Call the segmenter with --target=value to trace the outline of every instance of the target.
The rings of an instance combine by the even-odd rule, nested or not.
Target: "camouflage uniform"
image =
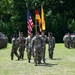
[[[73,46],[73,39],[74,35],[72,33],[71,35],[71,46],[73,49],[74,44]]]
[[[48,44],[49,56],[50,59],[53,59],[53,53],[55,46],[55,39],[52,35],[52,37],[48,37]]]
[[[72,38],[73,46],[74,49],[75,47],[75,33]]]
[[[66,37],[66,42],[67,48],[70,48],[71,41],[71,37],[72,36],[68,35]]]
[[[63,38],[64,44],[66,48],[67,46],[66,39],[67,35],[66,34]]]
[[[8,43],[8,38],[4,33],[0,32],[0,50],[2,48],[6,48]]]
[[[34,58],[35,66],[38,65],[36,64],[41,62],[41,54],[42,50],[41,52],[43,45],[43,41],[41,37],[40,36],[36,37],[36,35],[32,40],[32,45],[34,48]]]
[[[26,39],[26,47],[27,51],[26,49],[27,53],[28,60],[29,64],[31,59],[31,54],[33,54],[33,50],[31,46],[31,41],[33,37],[34,36],[28,36]]]
[[[14,54],[18,57],[18,61],[19,60],[19,56],[17,52],[18,46],[18,42],[16,38],[14,36],[12,39],[12,43],[11,56],[11,60],[13,60]]]
[[[40,36],[43,40],[43,47],[42,52],[43,50],[42,55],[43,61],[45,64],[45,57],[46,45],[47,40],[48,40],[46,35],[40,35]]]
[[[17,39],[19,43],[19,50],[20,58],[23,59],[24,57],[25,45],[26,38],[25,40],[25,38],[20,36],[21,37],[17,37],[19,38]]]
[[[70,48],[71,42],[71,37],[69,33],[65,36],[64,40],[65,42],[65,47]]]

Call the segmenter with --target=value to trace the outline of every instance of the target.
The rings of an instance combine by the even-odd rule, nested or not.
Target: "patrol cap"
[[[53,36],[53,33],[51,31],[50,36]]]
[[[36,32],[36,35],[41,34],[38,32]]]
[[[23,35],[23,32],[19,32],[19,36]]]
[[[23,34],[23,32],[20,32],[20,34]]]
[[[43,32],[45,33],[45,30],[40,31]]]
[[[53,35],[52,32],[48,32],[48,36],[52,36]]]
[[[24,32],[19,32],[19,35],[22,35],[23,33]]]
[[[53,35],[51,31],[50,34],[51,35]]]
[[[16,37],[14,34],[12,37]]]
[[[33,34],[33,31],[30,32]]]

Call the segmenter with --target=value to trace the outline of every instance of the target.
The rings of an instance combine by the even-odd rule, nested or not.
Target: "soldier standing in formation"
[[[41,62],[41,52],[43,51],[41,51],[43,47],[43,41],[41,37],[40,37],[38,32],[37,31],[36,35],[32,40],[32,47],[34,47],[34,62],[36,67],[37,63],[40,64]]]
[[[69,33],[67,34],[63,37],[64,44],[65,42],[65,47],[70,48],[71,44],[71,37]]]
[[[53,53],[55,46],[55,38],[54,38],[52,33],[49,33],[48,42],[48,44],[49,56],[50,59],[53,59]]]
[[[66,33],[63,38],[64,44],[66,48],[67,46],[66,39],[67,35]]]
[[[14,54],[18,57],[18,61],[19,60],[19,56],[17,52],[18,46],[18,42],[15,35],[14,37],[13,35],[12,42],[11,40],[12,44],[11,55],[11,60],[13,60]]]
[[[46,36],[44,30],[43,32],[42,30],[41,35],[39,35],[38,31],[34,37],[33,38],[33,33],[31,32],[30,36],[29,36],[26,38],[23,37],[23,33],[21,32],[19,33],[19,37],[17,38],[13,37],[12,40],[12,45],[11,56],[11,60],[13,60],[13,54],[14,54],[18,57],[18,61],[19,60],[24,58],[24,52],[26,46],[26,48],[28,61],[30,64],[31,56],[32,54],[34,58],[35,67],[37,64],[40,64],[42,59],[43,59],[43,62],[46,63],[45,60],[46,45],[46,42],[48,42],[49,58],[53,59],[53,53],[55,46],[55,39],[52,34],[51,32],[49,35],[49,37]],[[17,52],[17,51],[19,48],[19,56]]]
[[[75,30],[71,35],[68,33],[63,37],[63,42],[64,40],[65,47],[70,48],[75,48]]]
[[[19,34],[18,40],[17,38],[19,45],[19,49],[20,59],[23,59],[24,57],[25,45],[26,40],[23,36],[23,33],[21,31]]]
[[[42,31],[40,36],[43,40],[43,47],[42,52],[43,50],[42,54],[42,58],[44,63],[45,63],[45,55],[46,49],[46,45],[47,39],[48,41],[46,34],[45,36],[45,31]]]
[[[75,34],[74,32],[73,41],[73,48],[75,48]]]
[[[75,48],[75,34],[74,32],[71,36],[71,47],[74,48]]]
[[[27,53],[28,61],[30,64],[31,56],[32,54],[33,56],[33,48],[31,46],[31,42],[33,38],[33,33],[31,31],[30,37],[29,35],[26,39],[26,47],[27,51],[26,49]]]

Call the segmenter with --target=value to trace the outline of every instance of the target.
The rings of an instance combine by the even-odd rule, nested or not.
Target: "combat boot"
[[[44,64],[46,63],[45,60],[43,60]]]
[[[35,63],[35,66],[37,66],[37,63]]]
[[[11,60],[13,60],[13,57],[11,57]]]
[[[28,59],[29,64],[30,63],[30,59]]]
[[[22,59],[24,59],[24,55],[22,53]]]
[[[18,56],[18,60],[20,60],[20,56]]]
[[[12,52],[11,54],[11,59],[12,61],[14,56]]]

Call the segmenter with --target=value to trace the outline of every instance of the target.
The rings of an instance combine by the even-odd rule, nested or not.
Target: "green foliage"
[[[28,7],[30,11],[31,15],[33,19],[33,22],[35,22],[35,1],[36,1],[38,10],[41,11],[40,7],[42,3],[44,7],[45,16],[46,26],[46,35],[49,31],[53,32],[54,36],[56,37],[56,41],[58,42],[62,42],[62,38],[64,34],[68,32],[72,32],[75,31],[75,0],[4,0],[0,0],[0,32],[5,32],[8,36],[9,37],[13,34],[18,34],[19,30],[20,31],[24,32],[24,35],[27,36],[27,22],[26,3],[28,3]]]

